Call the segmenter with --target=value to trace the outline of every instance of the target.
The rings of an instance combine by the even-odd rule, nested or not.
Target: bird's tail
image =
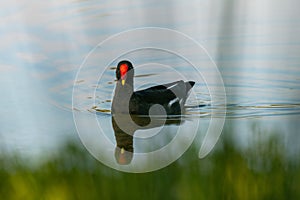
[[[187,92],[194,86],[195,82],[193,81],[187,81],[189,82],[185,82],[186,90]]]

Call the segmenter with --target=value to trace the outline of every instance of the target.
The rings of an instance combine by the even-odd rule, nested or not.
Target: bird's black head
[[[123,60],[118,63],[116,71],[116,77],[118,81],[121,81],[121,84],[124,85],[126,84],[124,83],[128,83],[132,82],[134,73],[133,66],[131,62],[126,60]]]

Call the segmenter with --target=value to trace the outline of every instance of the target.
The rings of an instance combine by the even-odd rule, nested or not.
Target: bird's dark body
[[[112,104],[112,113],[115,114],[145,115],[149,115],[149,111],[152,106],[157,104],[163,107],[167,115],[181,115],[187,98],[189,94],[190,89],[194,86],[195,82],[191,81],[185,82],[181,80],[170,83],[154,86],[143,90],[133,91],[133,80],[134,70],[132,64],[128,61],[121,61],[118,65],[116,72],[117,82]],[[127,65],[128,72],[122,76],[127,78],[122,79],[120,66],[125,65],[123,64]],[[126,79],[126,83],[124,85],[121,81]]]
[[[144,115],[149,115],[149,110],[153,105],[158,104],[162,106],[165,110],[167,115],[177,115],[181,114],[181,113],[189,91],[193,86],[195,82],[189,82],[178,81],[163,85],[154,86],[147,89],[134,92],[130,99],[129,109],[131,114]],[[170,105],[169,103],[178,97],[178,101],[177,101]],[[173,86],[171,85],[175,85],[175,87],[171,89],[167,88]],[[182,101],[179,100],[182,99]]]

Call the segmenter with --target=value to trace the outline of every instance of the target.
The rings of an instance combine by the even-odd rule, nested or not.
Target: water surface
[[[271,2],[269,7],[262,7],[260,3],[250,2],[223,3],[218,1],[209,2],[199,1],[182,2],[178,1],[161,3],[157,6],[158,1],[133,3],[128,2],[120,3],[88,1],[63,1],[54,3],[35,3],[23,4],[14,2],[4,3],[1,7],[0,33],[1,43],[0,84],[1,90],[0,109],[3,116],[0,120],[0,147],[6,152],[17,152],[24,156],[33,157],[37,155],[50,155],[66,137],[77,137],[72,115],[72,111],[81,113],[88,118],[96,113],[97,119],[113,144],[115,142],[111,122],[111,102],[115,85],[115,69],[117,60],[106,65],[100,65],[102,55],[95,55],[89,64],[91,69],[79,83],[95,89],[95,95],[83,92],[75,98],[81,98],[82,106],[72,110],[72,91],[77,70],[90,50],[100,42],[114,34],[134,28],[152,26],[175,29],[188,35],[203,45],[217,65],[221,73],[226,91],[227,122],[237,128],[232,133],[234,142],[242,147],[247,145],[247,139],[255,134],[251,129],[256,123],[260,130],[281,135],[285,144],[286,152],[292,152],[292,159],[300,152],[297,146],[300,140],[298,132],[299,128],[300,100],[300,45],[298,11],[297,1]],[[120,57],[131,60],[137,66],[135,80],[136,89],[146,88],[154,84],[170,82],[181,78],[183,73],[187,80],[198,80],[187,103],[187,110],[184,116],[186,122],[180,126],[188,128],[194,122],[200,123],[195,145],[199,148],[212,113],[218,113],[218,106],[211,106],[211,98],[204,79],[195,75],[193,67],[173,54],[157,50],[146,49],[132,52]],[[153,139],[151,150],[159,148],[169,142],[173,132],[178,129],[178,125],[170,125],[163,129],[165,139]],[[106,49],[107,56],[119,49],[136,41],[128,40]],[[186,49],[192,57],[197,58],[193,50],[175,41],[159,41],[173,45],[177,45],[179,49]],[[90,75],[101,71],[105,71],[97,83],[88,84]],[[142,142],[135,142],[137,152],[143,152],[150,149]],[[210,63],[210,59],[201,57],[200,59],[204,66]],[[214,80],[212,75],[205,79]]]

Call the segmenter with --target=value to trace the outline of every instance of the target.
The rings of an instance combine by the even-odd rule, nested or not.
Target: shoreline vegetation
[[[282,141],[277,137],[271,137],[267,140],[257,140],[249,149],[241,150],[234,145],[231,139],[223,136],[214,151],[204,159],[198,159],[196,146],[192,145],[186,153],[178,160],[166,168],[153,172],[141,174],[133,174],[120,172],[106,167],[91,156],[80,143],[69,140],[55,155],[36,167],[28,167],[27,162],[15,156],[0,155],[0,196],[4,199],[118,199],[243,199],[300,199],[300,159],[288,160],[282,153]],[[231,131],[227,131],[224,136],[229,135]]]

